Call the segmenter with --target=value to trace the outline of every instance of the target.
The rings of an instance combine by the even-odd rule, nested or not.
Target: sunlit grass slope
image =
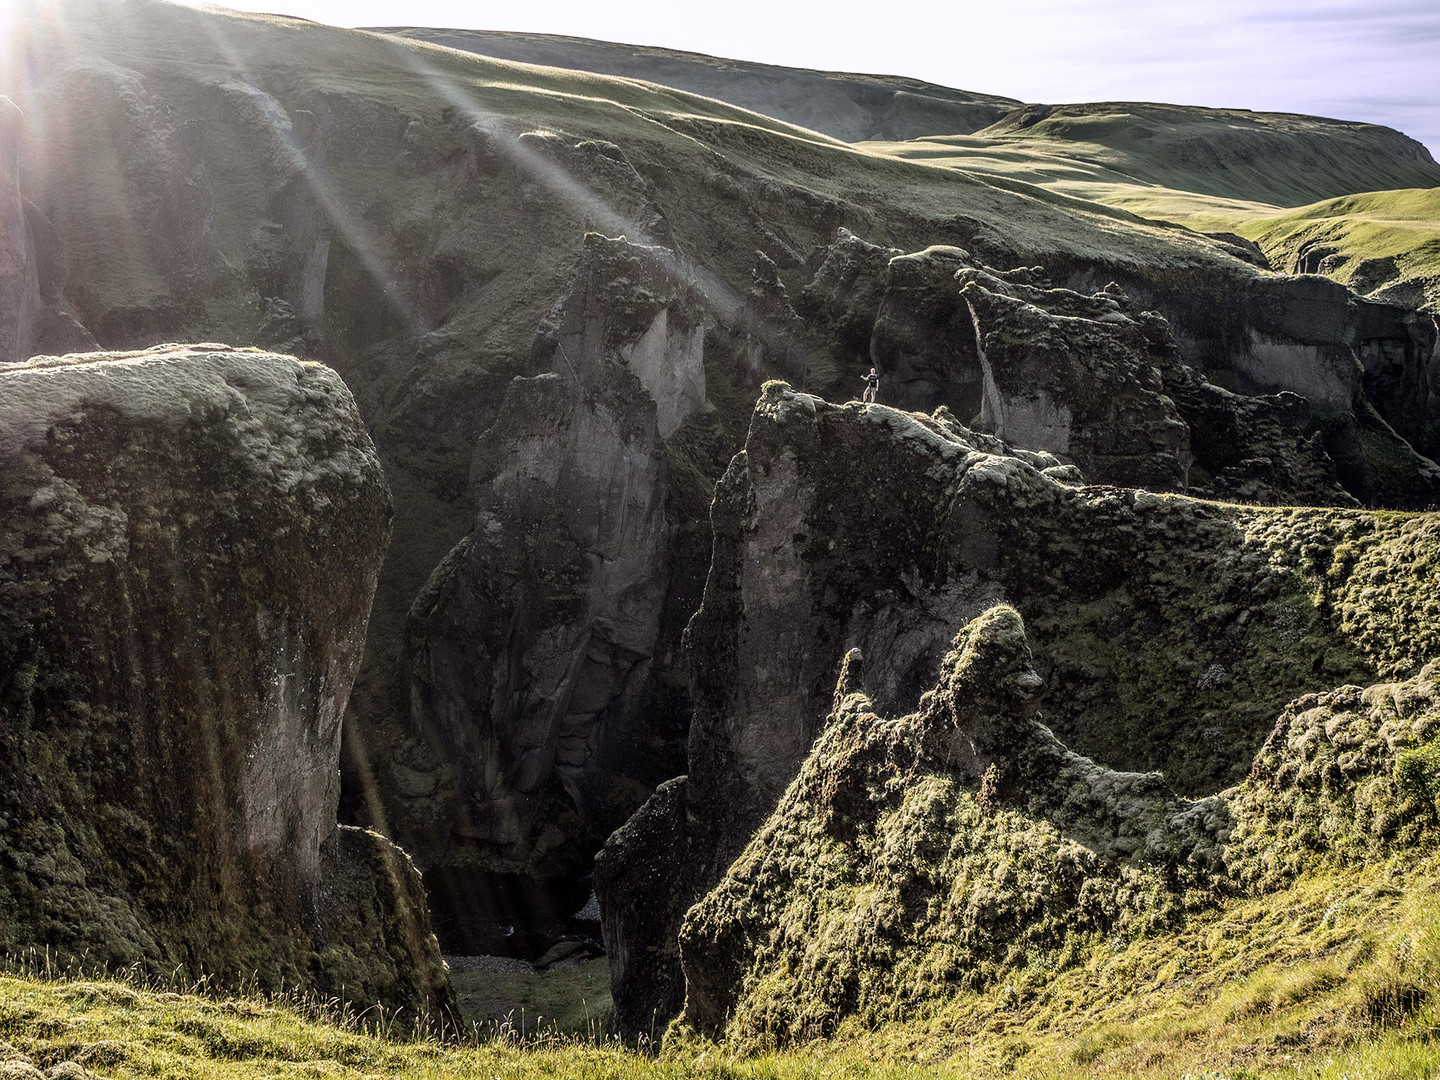
[[[905,77],[819,71],[741,61],[657,47],[615,43],[555,35],[414,27],[376,28],[402,37],[510,60],[645,80],[724,101],[849,141],[881,137],[906,138],[934,131],[971,131],[988,125],[1022,104],[1013,99],[949,88]]]
[[[833,1040],[782,1053],[671,1036],[657,1059],[605,1040],[583,1041],[528,1027],[520,1039],[519,1019],[465,1044],[413,1041],[385,1031],[384,1016],[338,1016],[319,1004],[250,999],[222,1000],[95,979],[0,975],[0,1072],[22,1057],[43,1070],[69,1060],[100,1076],[207,1077],[713,1077],[758,1078],[1018,1075],[1040,1077],[1428,1077],[1440,1066],[1440,859],[1432,855],[1342,871],[1316,871],[1280,893],[1230,903],[1172,933],[1129,940],[1095,940],[1060,970],[1037,964],[1016,971],[991,993],[958,997],[929,1013],[875,1030],[844,1026]]]
[[[1144,219],[1177,224],[1201,232],[1232,232],[1256,241],[1279,273],[1321,272],[1362,292],[1408,305],[1440,305],[1440,168],[1416,144],[1387,129],[1308,117],[1148,105],[1114,104],[1057,108],[1049,113],[1019,114],[975,134],[863,144],[872,152],[1038,187],[1062,195],[1121,209]]]
[[[1054,106],[1029,106],[974,134],[895,143],[865,144],[893,155],[926,159],[976,171],[994,171],[1001,166],[1010,175],[1036,182],[1076,180],[1135,183],[1232,199],[1291,207],[1355,192],[1440,184],[1440,169],[1422,145],[1388,128],[1309,116],[1125,102]]]
[[[1047,186],[1156,220],[1165,220],[1203,231],[1230,231],[1256,242],[1278,272],[1325,274],[1368,296],[1408,306],[1440,309],[1440,187],[1364,192],[1290,209],[1161,188],[1111,184],[1056,184]]]
[[[1237,231],[1259,243],[1276,267],[1319,270],[1364,293],[1381,292],[1403,302],[1417,303],[1426,300],[1432,307],[1440,305],[1440,187],[1357,194],[1310,205],[1277,216],[1252,219],[1237,226]]]

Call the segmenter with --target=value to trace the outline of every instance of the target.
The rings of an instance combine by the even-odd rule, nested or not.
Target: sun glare
[[[14,22],[19,10],[19,0],[0,0],[0,32],[8,38],[14,26]]]

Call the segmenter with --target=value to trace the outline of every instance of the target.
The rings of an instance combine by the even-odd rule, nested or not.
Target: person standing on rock
[[[863,400],[868,403],[875,403],[877,399],[879,377],[876,368],[871,367],[869,374],[863,378],[867,385],[863,395]]]

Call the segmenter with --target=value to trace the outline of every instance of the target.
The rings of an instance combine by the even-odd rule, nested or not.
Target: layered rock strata
[[[364,628],[390,528],[391,498],[372,444],[344,385],[332,370],[283,356],[209,345],[161,347],[144,352],[40,358],[0,371],[0,597],[0,941],[8,949],[40,948],[90,964],[270,988],[309,988],[440,1020],[453,1017],[454,995],[429,926],[419,877],[404,853],[374,833],[336,826],[341,721],[363,647]]]

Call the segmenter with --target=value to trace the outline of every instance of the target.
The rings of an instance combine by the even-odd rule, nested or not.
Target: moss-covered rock
[[[953,637],[996,602],[1009,602],[1026,620],[1034,670],[1044,685],[1040,719],[1065,745],[1106,768],[1144,776],[1124,798],[1168,799],[1167,786],[1190,797],[1205,797],[1243,779],[1282,706],[1298,694],[1412,674],[1428,658],[1432,517],[1333,509],[1261,509],[1112,487],[1078,485],[1049,459],[970,432],[942,410],[931,417],[875,406],[835,406],[771,383],[756,410],[746,446],[718,487],[712,514],[716,544],[705,599],[687,631],[696,712],[691,732],[685,829],[688,899],[697,899],[723,875],[799,773],[832,707],[837,665],[857,645],[866,659],[860,682],[879,717],[911,713],[944,670]],[[1014,790],[1034,792],[1002,755],[965,773],[976,786],[993,762],[985,799],[1003,808]],[[1152,850],[1144,828],[1116,823],[1090,849],[1119,857]],[[1097,812],[1079,795],[1073,808],[1057,800],[1048,819],[1058,829]],[[1042,770],[1064,776],[1069,758],[1052,756]]]
[[[1366,687],[1346,686],[1321,694],[1306,695],[1287,705],[1256,758],[1250,776],[1233,798],[1236,826],[1225,858],[1233,874],[1248,886],[1263,888],[1285,883],[1321,858],[1334,857],[1362,863],[1388,848],[1413,846],[1433,837],[1440,824],[1440,664],[1430,662],[1414,678]]]
[[[1160,775],[1117,772],[1067,750],[1035,716],[1041,680],[1033,668],[1021,620],[1013,608],[998,605],[972,621],[957,637],[934,688],[913,715],[885,720],[861,692],[841,695],[793,784],[719,884],[688,912],[679,935],[686,989],[684,1023],[746,1047],[823,1037],[848,1018],[866,1025],[925,1016],[961,993],[991,989],[1013,974],[1061,970],[1104,941],[1122,944],[1165,929],[1224,896],[1285,885],[1304,869],[1432,842],[1440,834],[1435,763],[1440,714],[1434,663],[1413,680],[1307,696],[1287,706],[1245,784],[1218,795],[1190,801],[1171,792]]]
[[[344,384],[327,368],[281,356],[211,345],[33,360],[0,372],[0,472],[0,919],[0,947],[37,947],[100,966],[213,975],[223,983],[307,987],[441,1017],[454,1003],[413,867],[389,842],[357,830],[336,831],[340,730],[389,527],[392,506],[377,456]]]
[[[1010,283],[981,271],[963,270],[958,274],[961,292],[974,320],[978,353],[984,377],[978,426],[1014,444],[1067,455],[1093,481],[1159,490],[1184,490],[1192,457],[1188,427],[1166,392],[1165,368],[1173,379],[1181,367],[1168,340],[1127,315],[1116,297],[1102,293],[1089,298],[1064,290],[1044,290]]]

